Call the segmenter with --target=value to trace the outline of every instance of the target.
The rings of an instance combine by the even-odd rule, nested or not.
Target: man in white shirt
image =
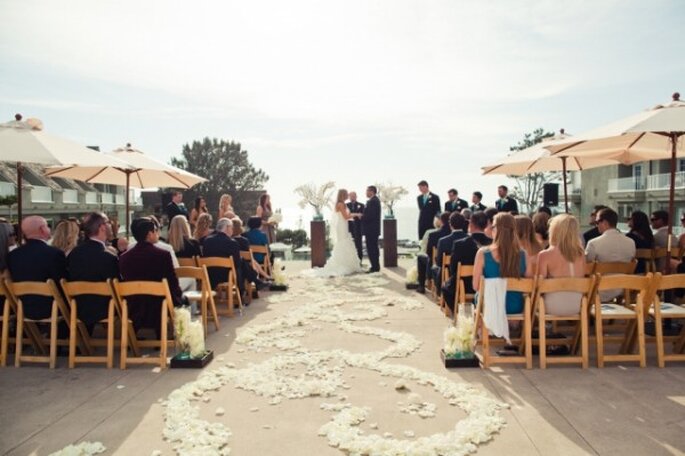
[[[636,252],[636,248],[633,240],[623,234],[616,228],[618,220],[618,216],[616,212],[609,208],[604,208],[597,212],[596,219],[596,225],[601,235],[591,240],[587,243],[586,250],[586,260],[590,262],[595,260],[599,262],[630,262],[635,256]],[[608,301],[621,294],[623,290],[608,290],[600,293],[601,300],[604,302]]]

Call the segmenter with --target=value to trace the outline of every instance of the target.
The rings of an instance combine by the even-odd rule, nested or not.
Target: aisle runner
[[[232,363],[204,373],[197,379],[172,392],[163,404],[166,408],[164,436],[179,454],[229,454],[231,433],[222,423],[211,423],[200,418],[198,404],[209,402],[208,392],[215,391],[228,384],[270,399],[270,404],[277,404],[284,400],[318,396],[333,399],[320,404],[321,408],[334,413],[329,423],[323,423],[318,434],[328,439],[329,444],[351,454],[422,454],[461,455],[476,451],[476,445],[488,441],[505,424],[498,410],[506,406],[469,384],[453,382],[444,377],[408,366],[386,362],[390,358],[403,358],[418,349],[421,343],[413,335],[358,324],[363,321],[375,320],[387,315],[386,306],[396,306],[409,312],[423,308],[419,302],[382,287],[390,283],[380,275],[350,278],[297,280],[287,293],[269,296],[268,301],[272,304],[292,301],[305,304],[295,306],[284,315],[265,324],[249,326],[239,331],[236,342],[251,350],[260,352],[275,348],[282,352],[262,362],[239,368]],[[450,405],[459,407],[467,414],[466,418],[457,422],[451,431],[414,439],[411,431],[405,432],[405,439],[365,432],[359,428],[371,411],[362,404],[347,403],[343,390],[351,388],[342,377],[346,367],[367,369],[398,379],[395,388],[405,388],[412,382],[429,386],[446,398]],[[353,353],[343,350],[315,351],[301,344],[300,339],[309,332],[319,329],[322,322],[336,325],[340,331],[379,337],[394,344],[379,352]],[[434,416],[435,406],[410,394],[407,410],[425,417]],[[292,376],[295,366],[304,367],[305,375]],[[354,303],[353,312],[346,312],[340,307]],[[214,413],[221,416],[225,411],[218,407]]]

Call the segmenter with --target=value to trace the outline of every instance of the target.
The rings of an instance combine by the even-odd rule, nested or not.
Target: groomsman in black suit
[[[475,191],[472,195],[472,203],[474,203],[470,206],[471,212],[484,211],[487,207],[481,203],[483,194],[479,191]]]
[[[359,217],[354,217],[348,221],[349,230],[352,235],[360,262],[362,259],[363,254],[362,245],[362,223]],[[351,214],[363,214],[365,205],[357,201],[357,196],[356,192],[352,191],[348,193],[350,201],[346,204],[348,209]]]
[[[381,206],[379,198],[377,196],[377,188],[374,186],[369,186],[366,191],[366,195],[368,199],[362,215],[362,230],[365,237],[367,252],[371,266],[367,273],[376,272],[380,271],[379,252],[379,247],[378,242],[381,230]]]
[[[430,191],[427,181],[423,180],[418,183],[418,187],[421,194],[417,198],[417,202],[420,213],[419,212],[418,229],[418,240],[422,239],[425,232],[428,230],[433,228],[433,223],[434,217],[440,213],[441,209],[440,201],[439,197]]]
[[[499,198],[496,202],[496,207],[499,212],[509,212],[515,215],[518,213],[518,206],[516,200],[515,200],[508,196],[508,188],[504,185],[500,185],[498,188],[498,192]]]
[[[187,209],[183,203],[183,195],[181,191],[172,191],[172,199],[170,203],[166,206],[166,212],[168,219],[168,223],[170,224],[173,218],[178,215],[182,215],[188,219],[188,213]]]
[[[444,211],[449,212],[461,212],[462,209],[468,208],[468,204],[465,200],[458,198],[458,191],[453,188],[448,191],[448,201],[446,201],[444,207]]]

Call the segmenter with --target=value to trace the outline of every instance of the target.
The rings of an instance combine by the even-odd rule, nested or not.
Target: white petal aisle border
[[[295,306],[284,315],[264,324],[245,327],[239,331],[236,342],[255,352],[267,352],[274,348],[281,352],[264,361],[239,368],[230,362],[216,369],[204,372],[197,379],[172,392],[163,404],[165,408],[165,427],[163,434],[179,455],[226,455],[230,453],[229,440],[231,433],[222,423],[211,423],[199,418],[199,405],[209,400],[207,394],[229,384],[268,398],[271,404],[277,404],[284,400],[319,396],[337,398],[338,403],[321,403],[321,409],[335,413],[330,422],[322,425],[318,434],[327,438],[330,445],[352,455],[465,455],[475,451],[478,444],[486,442],[506,424],[499,411],[508,406],[467,383],[458,383],[441,376],[404,365],[387,363],[385,359],[406,357],[418,349],[422,343],[411,334],[358,325],[359,322],[375,320],[387,316],[387,306],[397,306],[408,312],[423,307],[417,300],[404,297],[382,286],[390,283],[379,274],[361,277],[325,279],[308,279],[286,293],[269,296],[269,303],[300,302],[306,303]],[[387,433],[383,435],[363,432],[359,427],[366,419],[371,409],[350,404],[340,390],[352,388],[344,381],[343,374],[348,366],[377,372],[382,376],[395,377],[405,388],[411,382],[431,387],[445,398],[450,405],[459,406],[468,416],[457,422],[451,431],[413,439],[413,431],[404,431],[404,439],[398,439]],[[313,352],[298,340],[313,330],[322,329],[321,323],[336,325],[340,331],[377,337],[393,343],[387,349],[375,352],[353,353],[339,349]],[[401,411],[429,418],[435,416],[435,405],[416,398]],[[341,308],[354,303],[351,312]],[[370,429],[377,429],[377,423],[370,423]]]

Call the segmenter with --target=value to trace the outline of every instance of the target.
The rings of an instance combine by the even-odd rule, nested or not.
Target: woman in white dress
[[[335,207],[331,221],[331,229],[330,231],[333,243],[333,249],[330,257],[323,268],[316,268],[305,271],[305,275],[320,277],[329,277],[350,275],[362,271],[355,245],[348,228],[348,221],[357,216],[350,213],[345,203],[348,197],[348,192],[344,189],[339,189],[337,196]]]

